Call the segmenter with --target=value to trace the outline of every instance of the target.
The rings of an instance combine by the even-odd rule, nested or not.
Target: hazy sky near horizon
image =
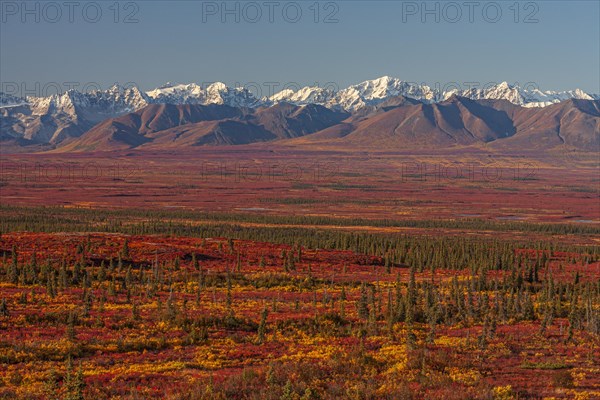
[[[600,94],[600,1],[552,1],[518,2],[512,1],[450,2],[369,1],[301,1],[251,2],[161,1],[81,1],[70,7],[62,0],[54,2],[26,2],[1,0],[0,31],[0,80],[3,85],[16,83],[34,91],[36,83],[44,87],[53,82],[65,87],[76,81],[80,87],[96,83],[104,89],[116,82],[122,84],[132,82],[147,91],[167,82],[202,83],[221,81],[229,85],[259,85],[266,92],[293,82],[303,86],[317,84],[340,88],[365,80],[387,75],[431,86],[473,85],[505,81],[539,87],[544,90],[562,90],[578,88]]]

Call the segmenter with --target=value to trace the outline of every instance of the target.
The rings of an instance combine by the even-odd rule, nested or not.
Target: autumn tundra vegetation
[[[186,211],[110,210],[51,207],[1,206],[0,253],[0,397],[5,398],[60,399],[230,399],[445,399],[600,398],[600,248],[593,240],[600,232],[596,225],[554,224],[475,220],[366,221],[329,218],[206,213]],[[408,234],[397,228],[402,227],[448,229],[447,235]],[[378,230],[356,230],[361,225],[383,228]],[[464,234],[483,230],[493,235]]]

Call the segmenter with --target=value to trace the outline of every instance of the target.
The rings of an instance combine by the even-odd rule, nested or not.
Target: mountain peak
[[[114,83],[107,91],[110,93],[119,93],[123,91],[124,89],[120,84],[116,83]]]
[[[297,105],[313,103],[337,110],[353,112],[367,106],[373,106],[395,97],[402,96],[426,103],[437,103],[448,99],[453,95],[474,99],[503,99],[515,104],[527,107],[544,107],[570,98],[589,99],[598,99],[600,96],[586,93],[579,89],[562,92],[544,92],[537,89],[524,89],[504,81],[490,87],[480,88],[453,89],[446,91],[432,88],[424,84],[412,83],[387,75],[364,81],[336,91],[317,86],[307,86],[297,89],[286,88],[268,97],[257,99],[244,87],[231,88],[220,82],[214,82],[204,89],[194,83],[185,85],[173,85],[169,83],[146,93],[155,102],[169,102],[175,104],[226,104],[236,106],[261,107],[270,106],[279,102],[286,102]]]
[[[162,85],[157,88],[158,89],[165,89],[170,88],[176,85],[174,84],[173,83],[169,81]]]
[[[391,81],[398,80],[400,79],[394,78],[386,75],[373,80],[371,81],[373,82],[386,84],[390,82]]]
[[[215,82],[211,84],[205,89],[208,91],[225,91],[228,89],[230,89],[222,82]]]

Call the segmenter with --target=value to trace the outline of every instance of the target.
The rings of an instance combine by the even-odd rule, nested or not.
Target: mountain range
[[[452,90],[444,92],[388,77],[382,77],[335,91],[318,87],[306,87],[296,91],[284,90],[271,96],[258,99],[247,88],[231,88],[217,82],[204,88],[196,84],[178,85],[168,84],[148,92],[133,88],[114,86],[107,90],[84,93],[72,90],[59,95],[21,98],[0,93],[0,143],[5,151],[36,151],[40,150],[79,151],[248,144],[256,142],[279,141],[294,145],[342,145],[393,148],[421,148],[431,146],[466,146],[482,143],[508,148],[542,149],[565,145],[584,150],[597,150],[600,143],[600,96],[577,90],[561,92],[527,90],[504,83],[484,89]]]

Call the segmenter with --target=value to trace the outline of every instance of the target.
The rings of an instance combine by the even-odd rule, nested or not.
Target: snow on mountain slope
[[[0,108],[0,125],[3,129],[2,138],[8,138],[21,139],[35,143],[46,144],[57,144],[68,139],[79,136],[96,124],[106,119],[132,112],[149,105],[149,98],[136,87],[130,88],[124,88],[116,85],[105,91],[93,91],[86,93],[82,93],[76,90],[70,90],[60,94],[56,94],[46,97],[28,97],[23,99],[0,93],[0,97],[4,106]]]
[[[328,103],[336,96],[334,91],[316,86],[305,87],[295,92],[289,88],[273,95],[269,99],[272,103],[286,102],[298,105],[315,104],[324,105]]]
[[[124,88],[116,85],[105,91],[94,91],[83,93],[76,90],[70,90],[60,94],[56,94],[46,97],[26,97],[27,102],[31,108],[32,113],[36,115],[45,115],[51,113],[62,113],[74,115],[79,111],[85,110],[110,114],[115,114],[131,112],[148,105],[149,104],[148,97],[136,87],[128,88]]]
[[[426,85],[407,82],[390,76],[385,76],[374,80],[370,80],[345,88],[330,96],[323,98],[314,97],[310,101],[330,108],[353,112],[367,106],[376,105],[392,97],[403,96],[418,100],[424,103],[436,103],[449,99],[454,95],[469,98],[475,100],[483,99],[506,100],[514,104],[526,107],[543,107],[571,99],[595,100],[600,99],[600,95],[587,93],[579,89],[560,92],[521,88],[515,85],[510,85],[506,82],[482,88],[471,88],[442,91],[430,87]],[[275,102],[284,101],[296,104],[306,104],[305,93],[316,93],[319,88],[311,87],[305,87],[296,92],[290,90],[282,91],[269,99]]]
[[[403,96],[408,97],[428,103],[438,101],[438,94],[426,85],[418,85],[387,76],[363,82],[339,91],[334,98],[327,105],[334,108],[340,108],[347,111],[355,111],[368,105],[375,105],[392,97],[399,96]]]
[[[571,99],[593,100],[598,99],[598,95],[591,95],[579,89],[561,92],[549,91],[544,92],[536,88],[529,90],[515,86],[510,85],[506,82],[483,89],[475,88],[463,90],[456,90],[445,92],[442,99],[447,99],[455,95],[469,98],[475,100],[482,99],[507,100],[514,104],[526,107],[544,107]]]
[[[237,107],[255,107],[262,104],[247,88],[231,88],[220,82],[215,82],[204,89],[195,83],[187,84],[180,84],[176,85],[168,84],[153,90],[146,93],[153,103],[166,103],[178,105],[187,104],[197,104],[201,105],[216,104],[227,105]]]
[[[27,99],[0,92],[0,108],[7,108],[20,106],[28,104],[27,103]]]

